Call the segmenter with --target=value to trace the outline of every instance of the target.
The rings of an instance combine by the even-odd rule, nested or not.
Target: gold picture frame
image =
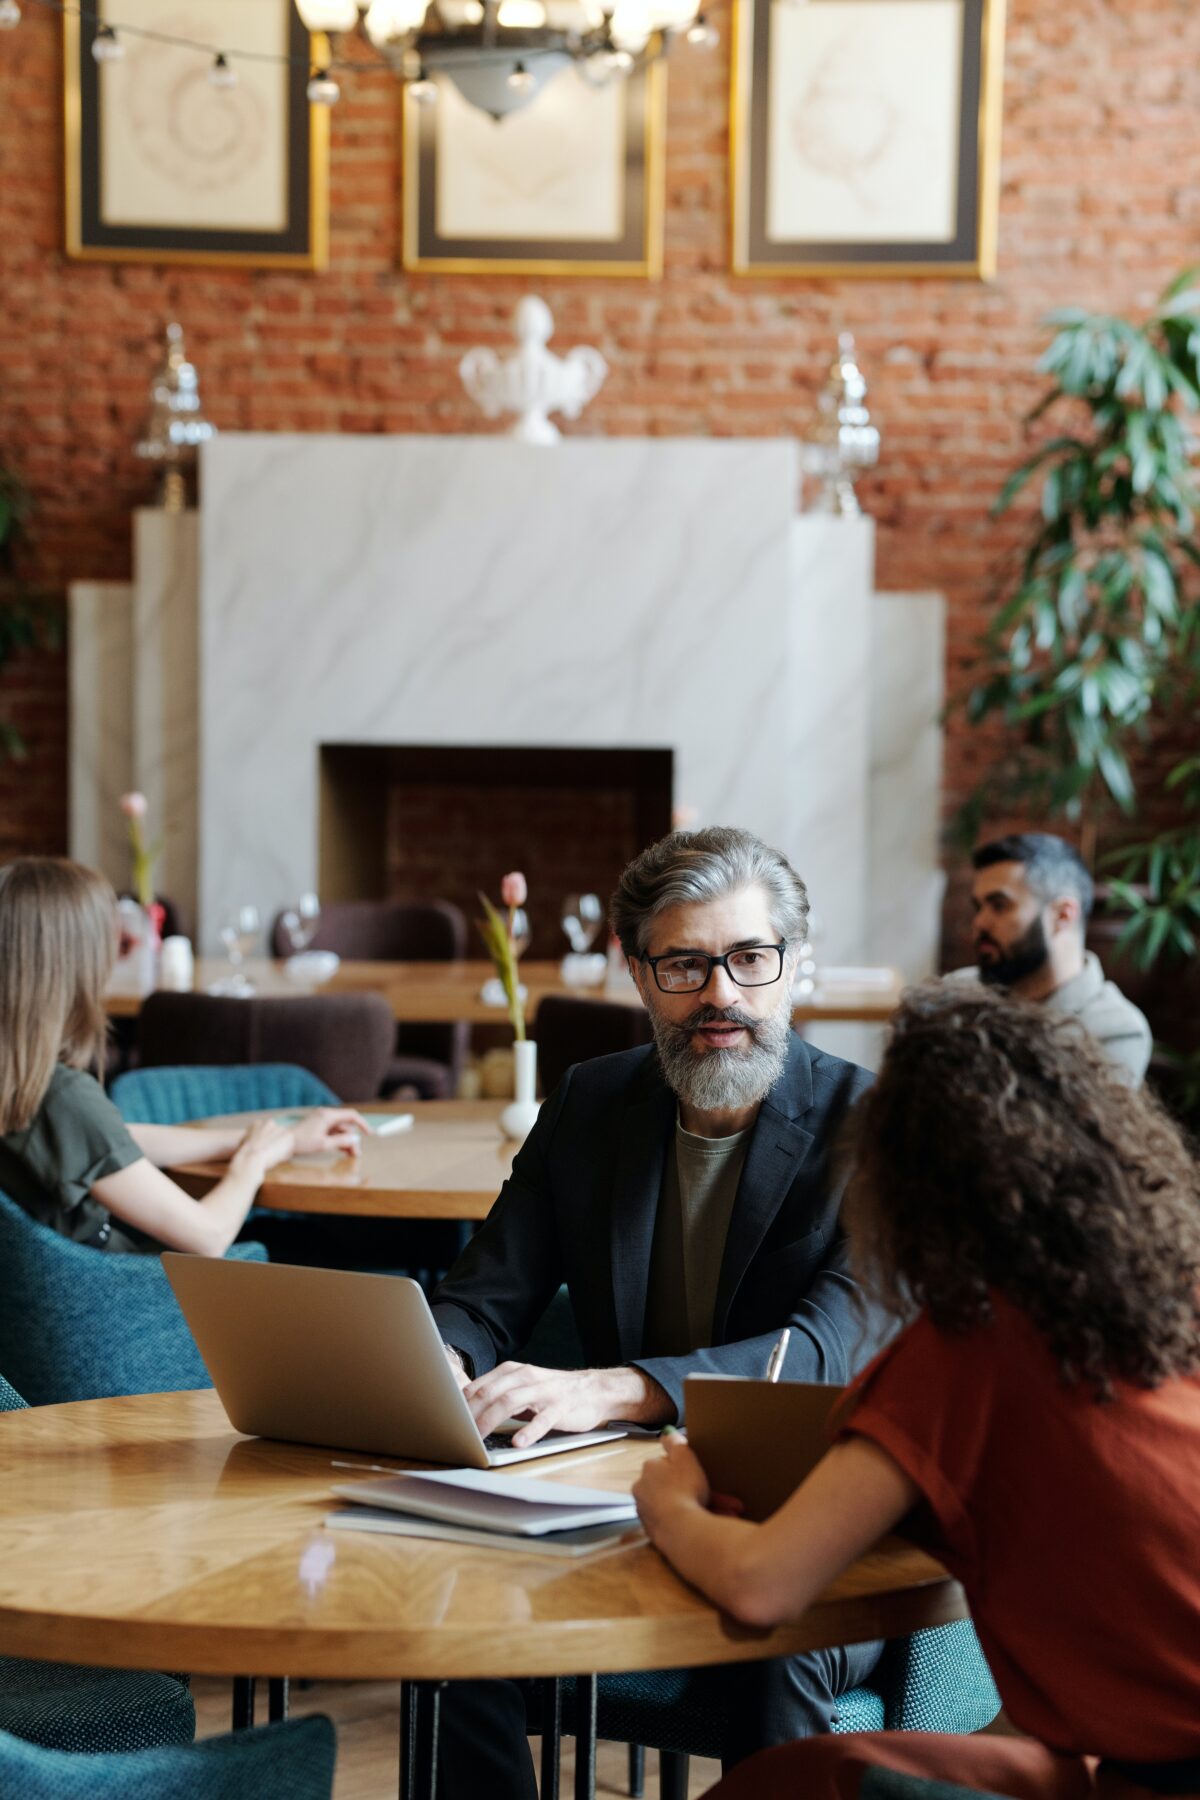
[[[996,269],[1005,0],[805,0],[735,0],[731,103],[732,268],[737,277],[989,278]]]
[[[238,76],[236,88],[222,94],[207,81],[212,61],[206,50],[164,43],[153,35],[156,0],[94,0],[91,8],[63,11],[66,252],[74,260],[323,270],[329,263],[329,108],[309,104],[306,91],[310,66],[329,52],[325,37],[307,33],[291,0],[224,0],[222,19],[209,0],[183,0],[173,16],[173,36],[187,37],[187,6],[194,5],[196,43],[225,51]],[[125,56],[117,63],[96,64],[91,43],[110,10],[113,24],[126,27]],[[207,155],[194,154],[189,125],[202,137]],[[145,11],[146,38],[132,31]],[[238,66],[236,51],[259,52]]]
[[[657,279],[662,275],[666,69],[656,60],[600,90],[590,90],[573,68],[554,77],[527,107],[495,123],[462,100],[449,77],[438,76],[438,104],[422,107],[404,89],[402,103],[402,213],[400,255],[403,268],[412,272],[573,275]],[[510,134],[505,154],[495,154],[501,132]]]

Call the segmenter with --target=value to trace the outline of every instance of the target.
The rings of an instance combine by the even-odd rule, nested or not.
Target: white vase
[[[515,1098],[500,1114],[500,1127],[505,1137],[516,1142],[523,1141],[532,1128],[540,1108],[540,1103],[535,1099],[536,1083],[536,1042],[525,1039],[514,1042]]]

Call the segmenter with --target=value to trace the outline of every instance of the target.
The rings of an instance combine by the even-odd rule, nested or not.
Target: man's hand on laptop
[[[509,1361],[464,1385],[464,1392],[481,1435],[486,1437],[510,1417],[529,1419],[512,1437],[513,1448],[524,1448],[536,1443],[552,1430],[571,1432],[597,1429],[612,1419],[649,1426],[669,1422],[675,1417],[675,1406],[665,1391],[643,1371],[634,1367],[565,1371]]]
[[[458,1351],[449,1345],[444,1345],[445,1354],[455,1378],[460,1388],[465,1390],[469,1384],[470,1377]]]

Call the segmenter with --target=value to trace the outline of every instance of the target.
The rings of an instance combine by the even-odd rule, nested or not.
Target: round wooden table
[[[677,1577],[644,1541],[575,1562],[464,1545],[326,1529],[331,1482],[354,1478],[330,1467],[334,1452],[237,1436],[212,1391],[71,1403],[0,1415],[0,1653],[128,1668],[176,1668],[208,1674],[404,1679],[555,1675],[688,1666],[756,1659],[912,1631],[967,1616],[962,1590],[934,1560],[891,1538],[849,1570],[800,1619],[767,1631],[738,1626]],[[625,1491],[654,1444],[630,1443],[523,1464],[518,1472]]]
[[[517,1146],[502,1137],[498,1122],[504,1101],[435,1101],[402,1103],[392,1107],[376,1102],[363,1103],[364,1112],[399,1111],[414,1114],[413,1128],[388,1136],[370,1136],[363,1141],[360,1157],[351,1159],[339,1153],[281,1164],[268,1173],[254,1203],[260,1207],[290,1212],[417,1219],[478,1220],[486,1217],[508,1175]],[[190,1194],[204,1194],[226,1171],[228,1164],[199,1162],[175,1166],[170,1173]],[[269,1112],[232,1115],[239,1120],[274,1116]]]

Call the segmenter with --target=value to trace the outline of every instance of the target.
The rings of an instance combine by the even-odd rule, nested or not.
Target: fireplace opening
[[[470,921],[479,916],[478,892],[497,900],[501,875],[519,868],[529,884],[530,959],[558,959],[569,947],[559,919],[564,896],[593,891],[606,903],[626,861],[672,827],[673,753],[668,749],[591,749],[539,747],[385,746],[341,743],[320,746],[318,880],[324,899],[445,899],[459,906]],[[473,942],[469,954],[483,954]]]

